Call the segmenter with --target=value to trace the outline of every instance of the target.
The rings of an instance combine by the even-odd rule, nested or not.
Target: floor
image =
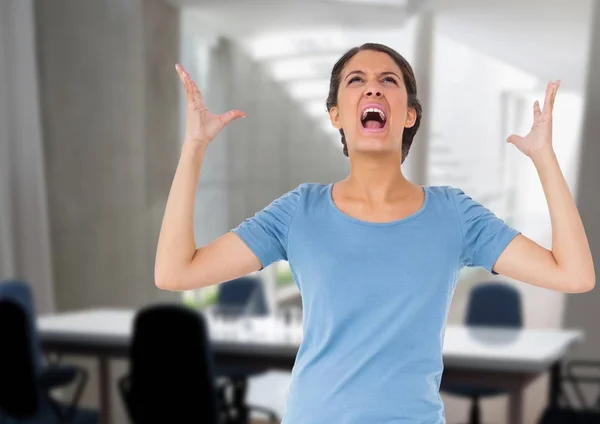
[[[270,371],[262,375],[253,377],[249,380],[249,384],[246,399],[248,404],[267,407],[275,411],[280,417],[283,415],[287,393],[291,380],[291,376],[290,372]],[[260,424],[267,422],[260,420],[258,416],[254,417],[253,423]]]

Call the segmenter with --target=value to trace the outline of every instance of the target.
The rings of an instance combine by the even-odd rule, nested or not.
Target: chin
[[[396,146],[395,146],[389,141],[385,139],[362,139],[357,142],[353,148],[354,151],[358,153],[391,153],[397,150]]]
[[[363,132],[361,127],[355,137],[355,141],[353,144],[353,149],[358,152],[362,152],[366,153],[373,152],[373,153],[380,152],[391,152],[400,147],[395,145],[389,131],[372,132],[364,131]]]

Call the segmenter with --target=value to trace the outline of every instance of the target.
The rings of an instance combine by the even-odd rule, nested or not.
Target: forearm
[[[539,176],[548,205],[551,220],[552,232],[552,252],[560,273],[568,280],[570,285],[588,288],[593,287],[595,280],[594,266],[589,245],[579,213],[572,195],[561,170],[553,149],[544,149],[531,156]]]
[[[166,206],[158,241],[155,263],[155,284],[160,287],[166,287],[174,283],[173,279],[189,265],[196,251],[193,223],[193,215],[196,190],[199,179],[205,148],[187,142],[182,148],[180,159],[175,173]]]

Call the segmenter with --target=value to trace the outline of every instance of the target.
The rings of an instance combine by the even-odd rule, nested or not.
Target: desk
[[[443,352],[444,366],[444,381],[470,382],[505,387],[510,393],[509,412],[511,424],[520,424],[522,420],[522,393],[527,384],[545,372],[551,370],[549,398],[550,403],[557,402],[558,395],[560,364],[571,346],[582,339],[582,332],[567,330],[535,330],[531,329],[513,330],[486,328],[469,328],[458,326],[447,326]],[[109,362],[111,358],[127,358],[135,310],[97,309],[43,316],[38,318],[38,329],[45,351],[63,354],[94,356],[98,359],[100,386],[100,405],[103,423],[107,424],[110,416],[110,385]],[[292,370],[301,338],[295,329],[291,332],[282,330],[270,319],[251,321],[252,328],[239,332],[218,324],[209,320],[209,331],[217,365],[233,365],[241,363],[257,370],[275,369]]]
[[[528,384],[546,372],[550,370],[550,383],[548,399],[549,405],[558,405],[561,363],[571,347],[583,339],[582,331],[568,330],[506,329],[482,327],[460,327],[448,326],[446,330],[443,354],[444,364],[443,381],[454,382],[469,382],[484,386],[488,385],[498,388],[502,388],[509,392],[508,423],[521,424],[523,419],[523,391]]]

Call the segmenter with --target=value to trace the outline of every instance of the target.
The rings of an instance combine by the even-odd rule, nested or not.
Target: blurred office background
[[[153,269],[157,238],[182,139],[184,94],[173,65],[180,61],[197,82],[210,109],[218,113],[234,108],[246,111],[248,118],[231,123],[209,147],[197,192],[195,230],[197,245],[207,244],[303,181],[328,183],[344,178],[349,169],[337,132],[330,126],[325,108],[329,74],[335,61],[349,48],[367,42],[382,42],[400,51],[414,67],[424,111],[423,123],[404,168],[408,178],[419,184],[458,186],[531,238],[550,248],[551,228],[543,191],[532,162],[504,141],[510,133],[526,134],[532,122],[532,102],[543,99],[546,82],[559,78],[562,82],[555,106],[554,147],[582,216],[596,262],[600,264],[600,142],[600,4],[592,0],[437,0],[305,0],[301,1],[189,0],[1,0],[0,5],[0,279],[20,278],[31,285],[38,315],[98,308],[135,309],[160,302],[176,302],[203,310],[218,300],[217,286],[187,293],[164,292],[154,286]],[[476,284],[494,279],[514,285],[522,298],[524,327],[582,329],[586,339],[571,351],[570,357],[600,359],[600,294],[597,290],[581,295],[565,295],[489,275],[484,269],[463,269],[449,316],[449,324],[463,323],[470,291]],[[301,301],[286,262],[279,262],[258,273],[272,312],[301,309]],[[250,380],[248,397],[281,413],[290,374],[275,370]],[[526,386],[523,422],[536,423],[546,404],[548,380],[546,374]],[[76,356],[64,359],[85,366],[91,374],[81,404],[98,408],[96,365],[92,359]],[[127,422],[115,380],[127,370],[126,360],[112,361],[112,422]],[[444,394],[448,422],[466,422],[470,399]],[[482,401],[484,422],[507,422],[505,395]]]

